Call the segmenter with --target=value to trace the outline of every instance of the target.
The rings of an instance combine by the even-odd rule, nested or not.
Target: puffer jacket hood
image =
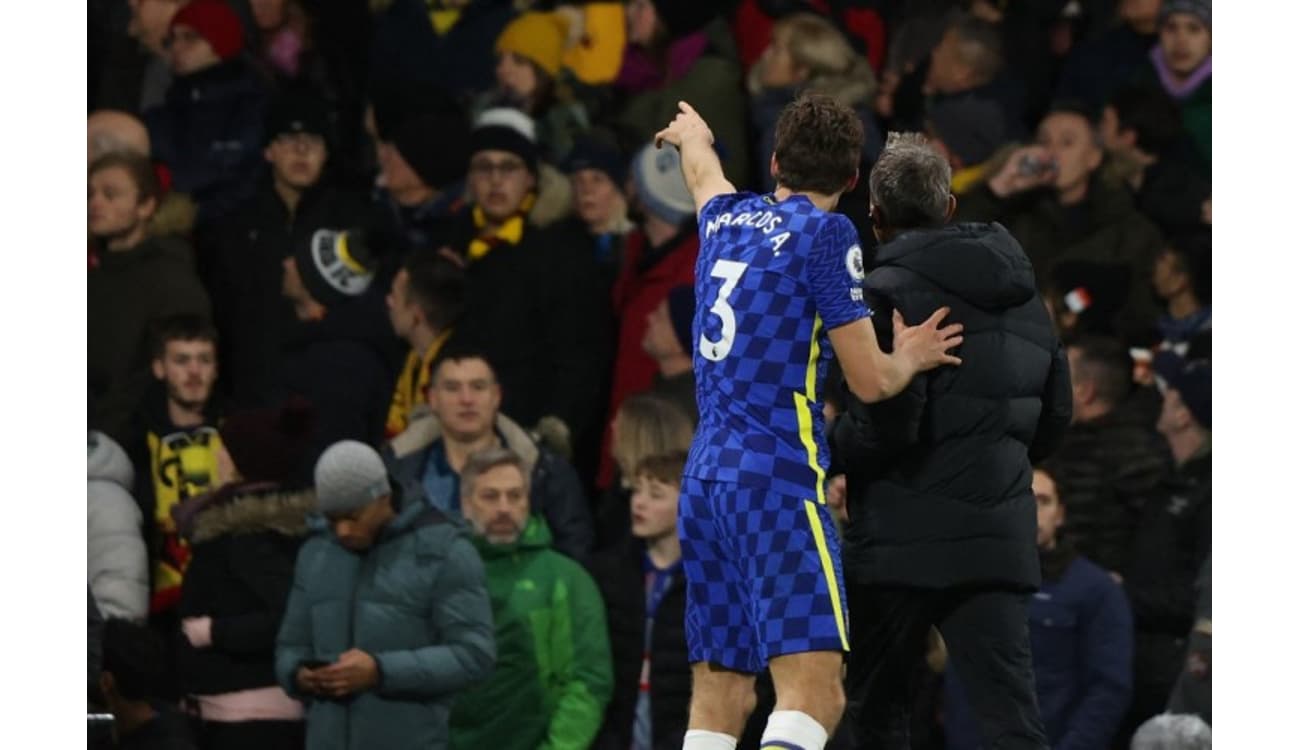
[[[133,486],[134,478],[134,469],[124,449],[115,441],[107,435],[98,431],[90,431],[88,438],[88,479],[111,482],[118,485],[129,492]]]
[[[936,230],[905,232],[879,248],[876,266],[899,266],[917,273],[943,289],[987,311],[1003,310],[1022,305],[1033,297],[1036,291],[1034,272],[1029,260],[1014,237],[1001,224],[959,223]]]

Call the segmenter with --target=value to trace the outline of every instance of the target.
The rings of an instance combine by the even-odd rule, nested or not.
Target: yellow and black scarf
[[[471,263],[484,257],[494,248],[502,244],[516,245],[522,240],[528,214],[536,202],[535,193],[529,193],[523,200],[518,210],[495,229],[488,226],[487,218],[480,206],[475,205],[472,211],[472,217],[479,235],[469,243],[468,258]]]

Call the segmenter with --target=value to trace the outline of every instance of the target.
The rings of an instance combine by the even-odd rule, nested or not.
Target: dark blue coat
[[[175,190],[190,195],[198,205],[198,224],[204,225],[227,215],[254,192],[263,158],[263,121],[267,95],[266,85],[249,66],[240,60],[233,60],[175,79],[168,90],[164,103],[144,114],[152,145],[153,157],[171,168]]]
[[[1132,615],[1123,590],[1101,568],[1085,558],[1073,556],[1058,579],[1045,569],[1043,589],[1032,597],[1027,610],[1038,705],[1051,748],[1055,750],[1099,750],[1108,747],[1127,710],[1132,691],[1134,634]],[[945,676],[944,711],[948,750],[974,750],[981,747],[975,719],[952,667]]]

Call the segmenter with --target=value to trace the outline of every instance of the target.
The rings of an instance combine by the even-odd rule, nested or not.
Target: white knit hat
[[[647,211],[669,224],[679,225],[695,213],[694,201],[685,181],[678,149],[671,147],[656,148],[653,142],[644,146],[633,159],[632,170],[638,195]]]
[[[334,444],[324,451],[316,465],[314,474],[318,511],[327,515],[352,512],[391,492],[387,471],[378,453],[368,445],[354,440],[344,440]]]

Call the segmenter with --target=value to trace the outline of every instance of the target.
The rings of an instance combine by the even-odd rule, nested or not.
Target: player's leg
[[[691,742],[697,737],[715,742],[727,740],[713,739],[707,735],[721,735],[729,740],[729,745],[716,744],[719,750],[724,747],[734,748],[756,703],[754,687],[755,674],[736,671],[708,662],[692,663],[692,693],[687,738],[684,750],[711,750],[716,746],[699,740]]]
[[[934,592],[906,588],[874,586],[848,583],[850,619],[853,624],[847,682],[848,708],[858,746],[863,750],[904,750],[910,747],[910,710],[914,700],[916,686],[914,678],[923,661],[937,596]]]
[[[735,531],[753,587],[759,646],[771,669],[776,692],[776,706],[767,723],[760,746],[788,750],[821,750],[840,720],[845,702],[842,684],[843,658],[849,644],[838,537],[827,506],[801,497],[785,496],[767,489],[750,491],[741,487],[742,504],[734,517]],[[745,502],[745,492],[753,492]]]
[[[683,572],[686,578],[686,633],[693,680],[689,722],[683,750],[733,750],[756,701],[753,685],[759,662],[751,606],[752,597],[747,579],[732,559],[735,547],[715,515],[715,485],[686,477],[679,500],[679,535],[682,545]]]
[[[964,595],[939,622],[951,663],[959,676],[979,725],[985,746],[991,750],[1047,750],[1049,746],[1042,726],[1036,699],[1030,651],[1025,599],[1023,595],[1005,591],[983,590]]]

